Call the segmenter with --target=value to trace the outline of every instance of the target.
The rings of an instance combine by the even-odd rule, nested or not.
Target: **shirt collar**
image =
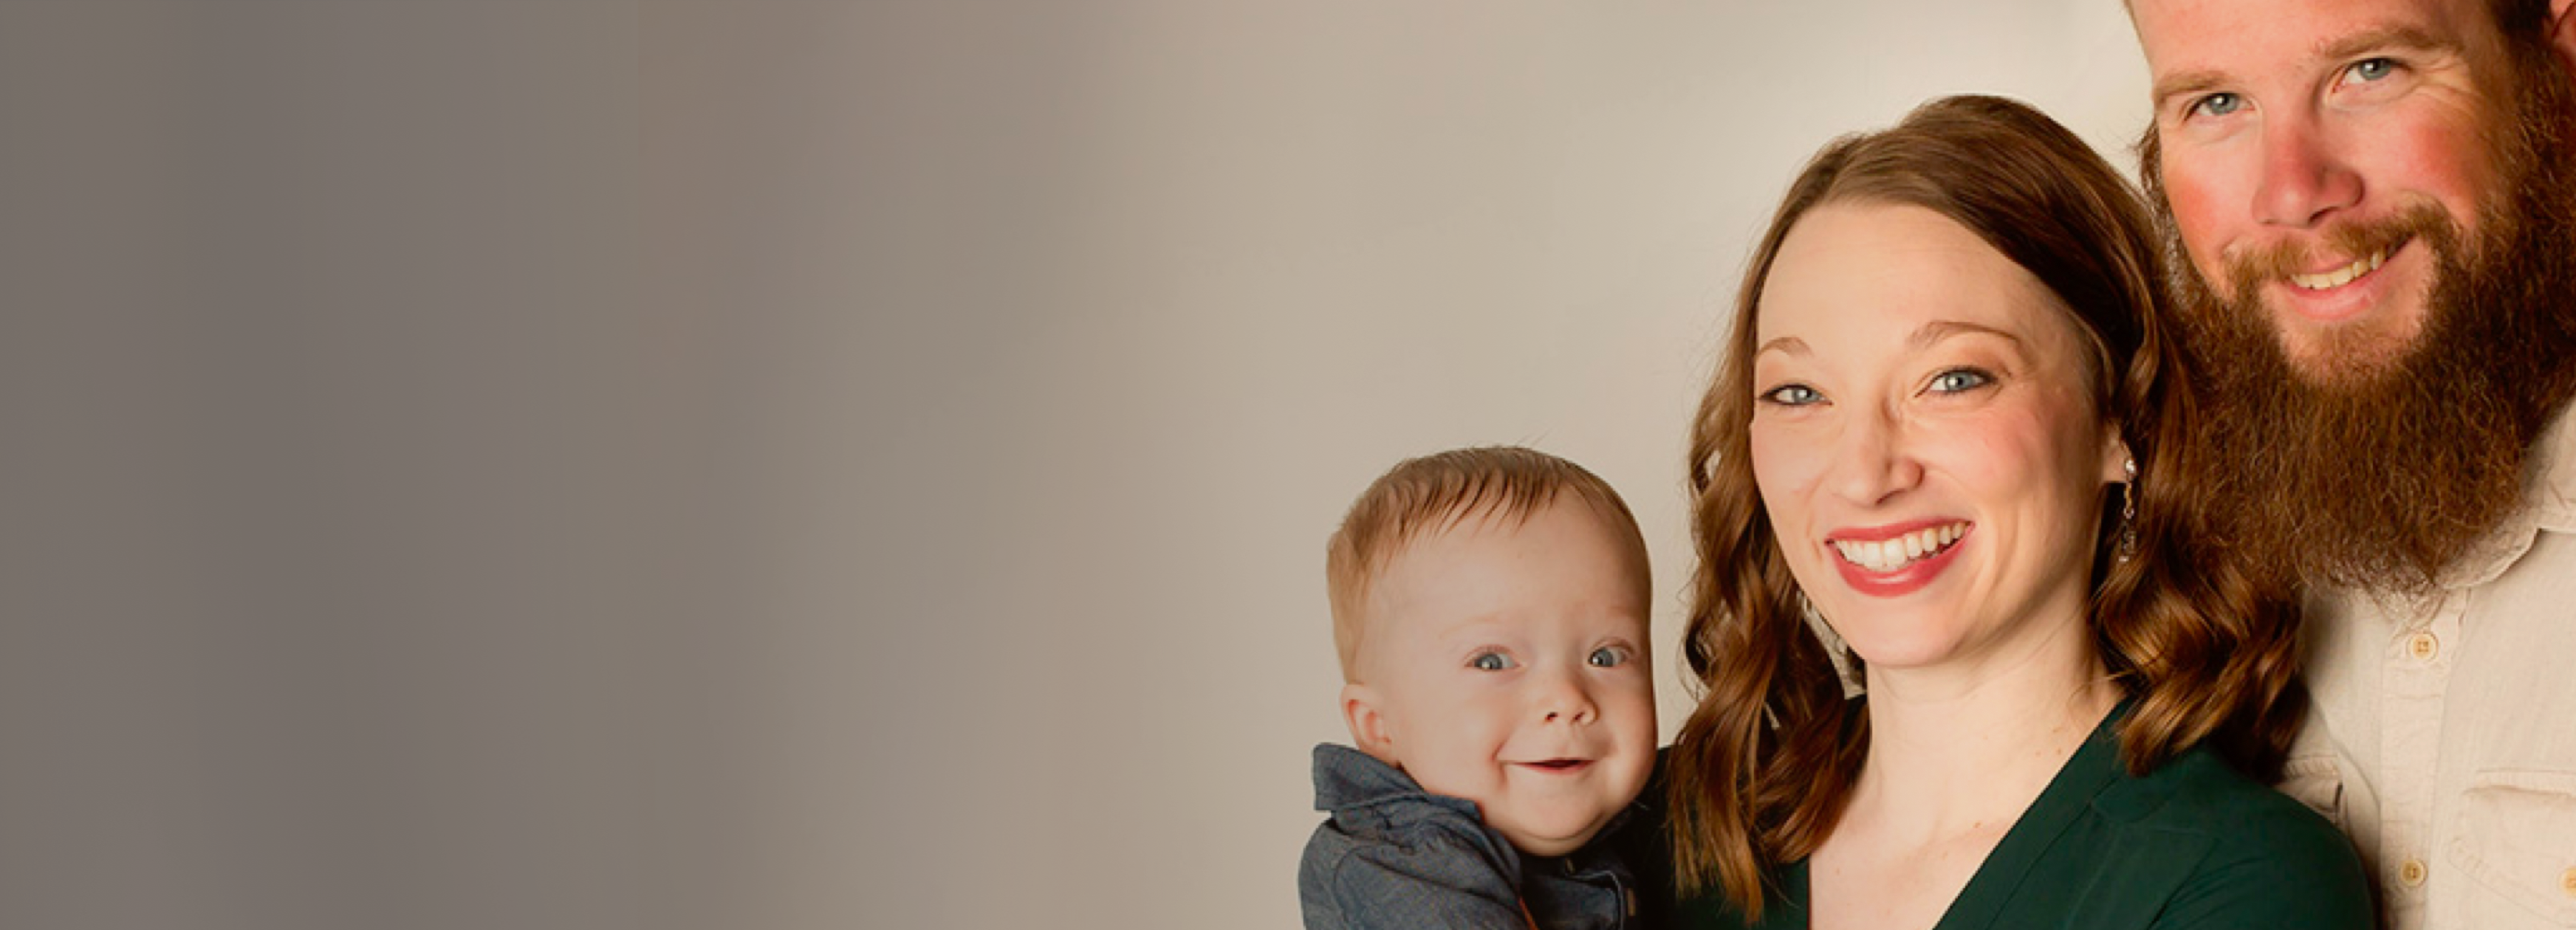
[[[2530,549],[2539,531],[2576,532],[2576,417],[2569,414],[2576,406],[2562,407],[2533,446],[2526,468],[2524,503],[2441,573],[2440,586],[2446,589],[2464,589],[2492,581]]]
[[[2531,504],[2537,528],[2555,532],[2576,532],[2576,404],[2562,409],[2533,450]]]

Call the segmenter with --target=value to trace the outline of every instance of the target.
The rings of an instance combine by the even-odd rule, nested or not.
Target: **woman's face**
[[[1757,304],[1750,449],[1755,479],[1787,563],[1814,605],[1872,669],[2005,667],[2084,629],[2089,570],[2105,483],[2121,479],[2124,450],[2094,404],[2085,339],[2043,283],[1960,225],[1928,208],[1840,201],[1818,206],[1799,219],[1783,242]]]

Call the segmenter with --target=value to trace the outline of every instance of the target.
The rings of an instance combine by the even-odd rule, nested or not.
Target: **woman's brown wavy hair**
[[[1800,595],[1760,500],[1748,457],[1756,322],[1763,284],[1791,227],[1819,204],[1854,201],[1919,206],[1956,221],[2046,284],[2092,346],[2094,406],[2114,423],[2140,468],[2134,557],[2115,559],[2122,493],[2107,492],[2093,565],[2091,608],[2097,650],[2114,681],[2136,702],[2118,732],[2127,767],[2141,774],[2204,739],[2257,778],[2275,775],[2305,700],[2296,684],[2298,612],[2293,594],[2261,588],[2251,574],[2194,546],[2202,520],[2188,462],[2187,432],[2194,420],[2184,369],[2161,311],[2157,243],[2136,190],[2080,139],[2026,104],[1967,95],[1925,103],[1892,129],[1840,139],[1820,151],[1796,178],[1749,262],[1736,300],[1733,333],[1693,425],[1688,464],[1698,562],[1683,646],[1700,701],[1676,740],[1670,782],[1676,867],[1684,894],[1716,889],[1756,917],[1772,867],[1809,856],[1835,825],[1865,754],[1869,734],[1861,698],[1847,701],[1843,674],[1803,618]],[[1841,655],[1858,681],[1862,661]]]

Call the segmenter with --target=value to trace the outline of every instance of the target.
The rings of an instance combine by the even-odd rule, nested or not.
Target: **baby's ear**
[[[1379,700],[1373,689],[1365,684],[1354,682],[1345,685],[1341,693],[1341,710],[1357,748],[1390,765],[1401,768],[1387,720],[1378,708]]]

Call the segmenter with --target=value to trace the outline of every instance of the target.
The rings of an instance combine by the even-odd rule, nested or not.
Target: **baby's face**
[[[1386,568],[1371,589],[1369,627],[1360,662],[1363,679],[1345,694],[1373,711],[1377,741],[1358,733],[1362,745],[1403,769],[1430,792],[1475,801],[1485,821],[1526,853],[1557,856],[1577,849],[1636,796],[1652,769],[1656,728],[1643,573],[1602,518],[1569,493],[1531,515],[1527,522],[1479,517],[1411,542]],[[1353,713],[1354,730],[1368,726],[1368,712]]]

